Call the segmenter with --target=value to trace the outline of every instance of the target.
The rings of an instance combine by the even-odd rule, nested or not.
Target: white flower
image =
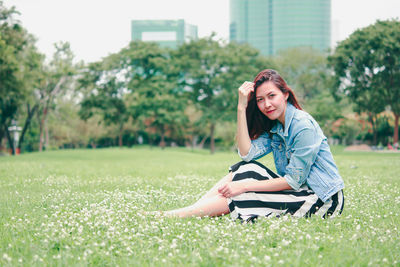
[[[11,262],[12,258],[5,253],[3,255],[3,259],[6,261]]]

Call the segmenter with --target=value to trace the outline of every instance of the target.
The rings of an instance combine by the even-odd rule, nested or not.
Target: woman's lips
[[[276,110],[270,110],[272,111],[267,111],[267,114],[269,114],[275,111]]]

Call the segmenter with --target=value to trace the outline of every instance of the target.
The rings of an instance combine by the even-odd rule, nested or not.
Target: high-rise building
[[[188,24],[183,20],[131,20],[131,40],[134,41],[136,40],[158,42],[161,46],[166,47],[175,48],[180,45],[187,41],[192,40],[196,40],[198,37],[197,30],[197,26],[192,25]]]
[[[321,51],[326,51],[330,48],[331,28],[331,0],[230,0],[230,40],[242,43],[248,43],[257,48],[265,55],[271,55],[276,54],[279,50],[293,47],[306,46],[310,46]]]

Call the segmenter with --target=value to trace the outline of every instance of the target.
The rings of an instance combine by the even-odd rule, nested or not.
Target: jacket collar
[[[285,114],[285,129],[283,133],[283,127],[281,123],[277,120],[275,124],[272,128],[270,132],[280,134],[278,135],[288,136],[288,130],[292,121],[294,114],[296,110],[296,106],[295,108],[291,103],[287,102],[287,104]]]

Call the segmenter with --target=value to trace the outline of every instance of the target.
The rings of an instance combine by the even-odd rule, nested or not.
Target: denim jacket
[[[287,182],[294,190],[298,190],[303,184],[307,184],[316,194],[321,200],[325,202],[335,193],[344,188],[344,183],[339,173],[330,150],[327,140],[317,122],[306,112],[295,108],[292,104],[288,103],[286,108],[285,119],[285,131],[282,124],[277,121],[276,125],[271,129],[271,138],[267,131],[251,142],[251,147],[247,155],[243,156],[239,154],[244,161],[249,161],[261,158],[272,151],[277,171],[279,175],[285,178]]]

